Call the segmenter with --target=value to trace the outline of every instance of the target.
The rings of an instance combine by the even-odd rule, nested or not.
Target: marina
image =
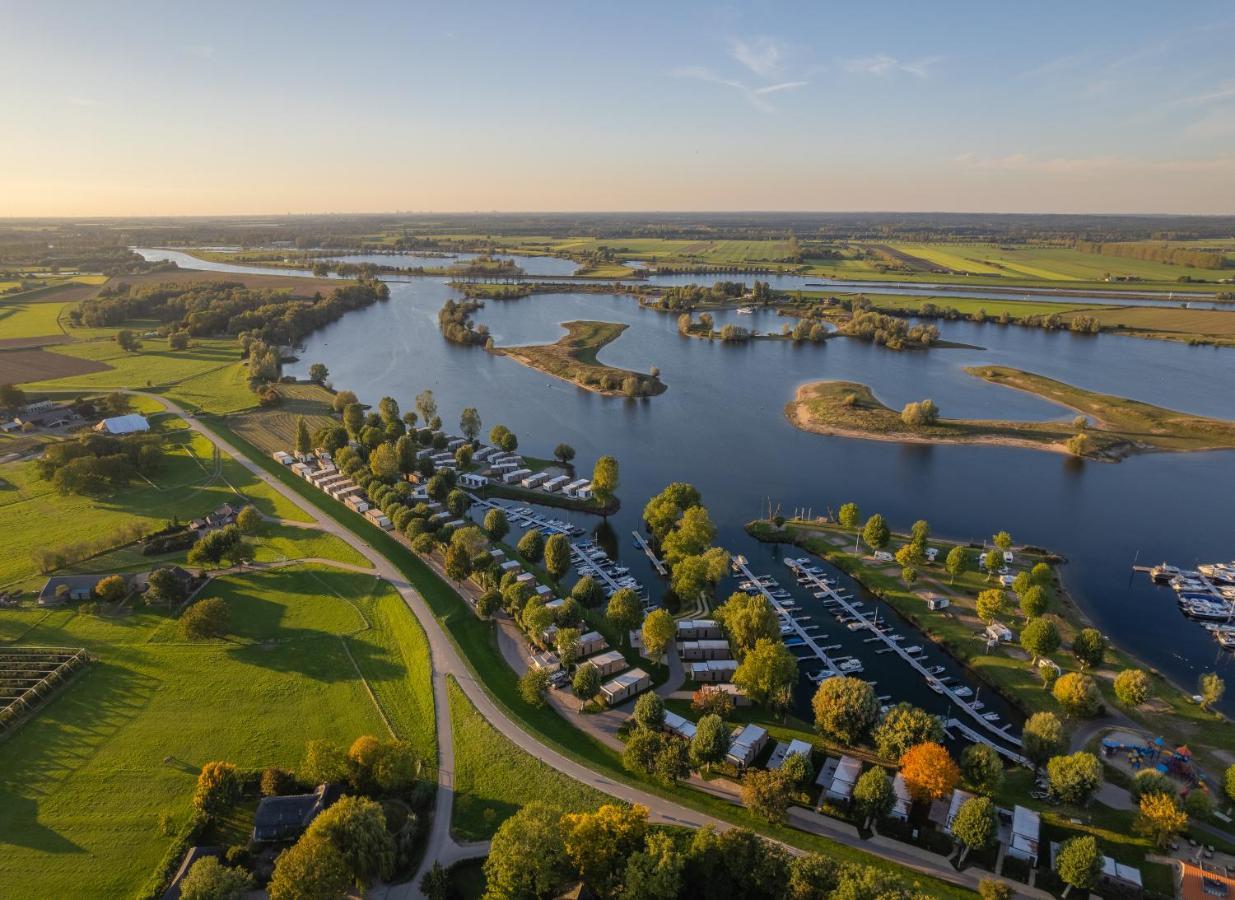
[[[1198,564],[1195,569],[1184,569],[1164,562],[1152,567],[1133,565],[1133,572],[1147,574],[1154,585],[1173,589],[1181,612],[1185,617],[1199,622],[1223,649],[1235,651],[1235,561],[1230,562]]]

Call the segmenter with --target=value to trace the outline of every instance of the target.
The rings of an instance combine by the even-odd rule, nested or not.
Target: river
[[[893,407],[930,396],[947,416],[1069,417],[1073,414],[1030,395],[985,383],[963,373],[962,366],[1008,364],[1094,389],[1207,415],[1235,417],[1235,354],[1215,349],[1110,335],[1089,336],[960,322],[939,322],[945,339],[981,346],[902,353],[844,338],[810,346],[771,341],[735,346],[684,338],[676,333],[676,317],[640,308],[630,298],[600,294],[545,294],[508,302],[490,301],[477,320],[489,326],[499,344],[555,341],[560,322],[585,317],[627,323],[630,328],[599,354],[605,363],[646,371],[656,364],[669,391],[649,400],[606,398],[524,367],[507,358],[446,342],[436,328],[436,313],[446,298],[456,296],[443,279],[417,278],[390,282],[391,301],[350,314],[309,337],[290,374],[303,376],[311,362],[329,366],[332,382],[373,403],[385,394],[397,398],[404,407],[424,388],[432,388],[448,428],[464,406],[477,406],[486,430],[498,422],[512,427],[523,451],[546,457],[560,440],[575,446],[582,469],[601,454],[614,454],[621,464],[622,510],[609,520],[623,564],[655,592],[660,583],[643,557],[631,546],[644,501],[676,479],[692,482],[700,489],[719,530],[718,542],[734,553],[746,553],[756,571],[793,583],[779,560],[786,550],[763,546],[745,536],[742,525],[771,507],[785,513],[808,507],[818,515],[851,500],[858,503],[863,515],[880,512],[903,531],[917,518],[927,518],[936,534],[980,542],[1002,528],[1017,541],[1044,546],[1066,556],[1063,577],[1071,594],[1103,633],[1189,690],[1202,672],[1216,669],[1227,678],[1231,661],[1200,627],[1182,618],[1168,589],[1156,588],[1129,567],[1135,562],[1187,564],[1235,557],[1235,456],[1230,453],[1146,454],[1118,464],[1081,462],[1052,453],[1000,446],[921,446],[832,438],[794,430],[784,418],[783,407],[801,383],[817,379],[847,379],[870,384],[881,399]],[[936,709],[941,700],[903,673],[872,675],[880,658],[821,613],[820,624],[867,665],[867,676],[883,680],[879,690]],[[761,330],[777,330],[780,322],[773,312],[733,318]],[[235,270],[161,250],[157,256],[219,271]],[[797,691],[800,710],[810,686]]]

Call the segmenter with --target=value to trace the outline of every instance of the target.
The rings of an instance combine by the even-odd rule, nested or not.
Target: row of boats
[[[1235,617],[1235,562],[1201,564],[1194,570],[1183,569],[1163,563],[1150,569],[1149,574],[1154,583],[1165,584],[1175,591],[1181,611],[1186,616],[1203,622],[1230,621]]]
[[[568,521],[546,517],[536,512],[533,508],[529,507],[490,501],[488,505],[501,507],[506,514],[509,522],[520,527],[529,528],[536,528],[546,535],[555,534],[563,534],[569,536],[580,536],[584,534],[584,529]]]
[[[604,549],[592,540],[588,539],[572,543],[571,550],[572,564],[578,575],[591,577],[600,584],[606,596],[610,597],[619,590],[629,588],[637,594],[645,611],[657,608],[658,604],[651,600],[647,588],[631,574],[628,567],[619,565],[612,560]]]

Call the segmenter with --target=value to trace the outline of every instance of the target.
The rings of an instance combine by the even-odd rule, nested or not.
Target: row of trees
[[[90,431],[83,434],[75,440],[49,444],[34,464],[41,479],[50,480],[59,494],[98,495],[124,487],[136,478],[157,473],[166,458],[161,448],[162,438],[157,435],[144,434],[119,437]]]

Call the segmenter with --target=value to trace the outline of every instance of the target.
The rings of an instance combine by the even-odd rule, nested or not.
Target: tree
[[[696,831],[691,838],[688,850],[685,883],[690,886],[690,895],[699,897],[738,898],[745,900],[778,900],[786,895],[788,884],[789,862],[787,854],[782,848],[767,841],[747,829],[733,828],[719,835],[709,826]]]
[[[591,481],[593,495],[601,505],[607,505],[613,501],[619,484],[619,468],[617,460],[611,456],[606,455],[600,457],[595,464]]]
[[[657,609],[648,614],[643,623],[641,636],[646,656],[655,661],[659,661],[672,643],[676,635],[676,624],[671,614],[663,609]]]
[[[180,619],[180,631],[187,640],[203,640],[222,637],[228,633],[229,619],[227,603],[222,598],[214,597],[198,601],[183,612]]]
[[[733,682],[745,692],[753,702],[764,704],[774,710],[785,710],[791,701],[793,687],[798,681],[797,659],[781,640],[760,638],[754,647],[743,656],[732,678]]]
[[[960,766],[965,782],[981,795],[992,796],[998,792],[1005,775],[1003,762],[997,751],[991,746],[979,742],[966,747],[961,756]]]
[[[541,561],[544,551],[544,539],[541,531],[537,529],[531,529],[524,534],[518,542],[516,548],[519,554],[532,563],[537,563]]]
[[[455,488],[448,493],[446,501],[446,505],[449,512],[456,517],[463,517],[470,505],[470,500],[467,494],[463,490]]]
[[[812,853],[793,858],[790,867],[787,900],[829,900],[838,885],[840,868],[837,862],[819,853]]]
[[[544,564],[547,571],[556,578],[560,578],[570,570],[571,550],[568,538],[564,534],[556,533],[549,537],[544,546]]]
[[[643,519],[651,531],[655,541],[660,542],[674,527],[686,509],[700,505],[702,501],[700,493],[693,485],[683,482],[673,482],[647,502],[643,511]]]
[[[355,885],[361,888],[367,887],[377,878],[389,879],[395,864],[395,842],[387,827],[386,818],[380,803],[369,798],[345,795],[315,817],[303,836],[307,840],[320,839],[334,846],[342,857]]]
[[[141,343],[134,332],[128,329],[123,329],[118,331],[115,338],[117,343],[124,352],[135,352],[141,348]]]
[[[453,543],[446,549],[444,562],[447,576],[456,582],[460,582],[471,573],[472,561],[466,549],[462,546]]]
[[[901,414],[902,422],[909,427],[914,428],[935,424],[939,416],[938,409],[934,401],[928,398],[918,402],[911,402],[905,405]]]
[[[1133,708],[1139,707],[1148,700],[1151,692],[1151,682],[1147,673],[1139,669],[1128,669],[1119,673],[1114,680],[1114,689],[1116,697],[1120,703]]]
[[[336,900],[346,893],[352,881],[347,865],[341,853],[327,841],[302,837],[296,844],[278,856],[267,890],[270,900]]]
[[[1169,777],[1155,769],[1144,769],[1136,773],[1128,790],[1133,801],[1138,803],[1143,796],[1155,793],[1176,794],[1176,789]]]
[[[294,775],[290,772],[275,766],[271,766],[263,770],[260,783],[260,792],[263,797],[278,796],[290,793],[295,789],[296,783]]]
[[[1010,533],[1006,531],[1000,531],[994,535],[993,540],[994,545],[1001,551],[1006,552],[1011,548],[1013,542]]]
[[[369,456],[369,468],[376,477],[385,481],[392,481],[400,475],[400,461],[393,445],[388,443],[382,443],[377,446]]]
[[[542,669],[531,668],[519,679],[519,689],[520,695],[525,702],[534,707],[543,707],[546,703],[545,698],[549,688],[549,674]]]
[[[948,553],[945,559],[945,568],[950,576],[950,583],[954,583],[956,578],[967,570],[969,565],[969,555],[965,548],[960,546],[954,546]]]
[[[1038,767],[1045,765],[1050,758],[1062,752],[1068,746],[1068,738],[1058,717],[1050,712],[1039,712],[1032,715],[1026,722],[1022,730],[1022,753]]]
[[[309,380],[318,384],[322,384],[329,378],[329,372],[327,366],[321,363],[315,363],[310,365],[308,372]]]
[[[148,588],[145,595],[147,602],[161,602],[170,605],[179,604],[185,597],[185,587],[170,567],[161,567],[152,571],[148,578]]]
[[[1182,810],[1174,794],[1153,793],[1144,795],[1137,807],[1136,830],[1148,837],[1159,847],[1165,847],[1171,842],[1171,838],[1188,827],[1188,814]]]
[[[485,533],[495,542],[500,541],[511,529],[504,509],[493,507],[486,512],[483,525]]]
[[[1048,606],[1048,597],[1044,588],[1040,585],[1032,584],[1019,594],[1019,608],[1023,615],[1028,619],[1036,618],[1044,614]]]
[[[1225,683],[1217,673],[1209,672],[1201,675],[1199,681],[1199,693],[1201,697],[1201,708],[1209,710],[1220,701],[1225,691]]]
[[[348,434],[352,440],[359,440],[361,432],[365,426],[365,421],[363,408],[360,403],[353,402],[344,408],[343,413],[343,422]]]
[[[1006,599],[1004,591],[997,589],[982,590],[978,595],[976,601],[976,611],[979,619],[988,624],[993,622],[1004,612]]]
[[[663,727],[665,719],[665,709],[663,700],[654,692],[647,692],[638,697],[633,712],[633,718],[636,724],[643,728],[654,731],[658,731]]]
[[[592,608],[598,605],[604,598],[603,589],[589,576],[584,574],[576,583],[571,591],[571,597],[585,608]]]
[[[192,799],[193,807],[208,816],[214,817],[227,810],[240,798],[241,784],[236,767],[228,762],[207,762],[202,768],[199,774]]]
[[[348,406],[358,403],[358,398],[356,394],[349,390],[336,392],[332,400],[332,407],[334,412],[342,414]]]
[[[578,658],[579,652],[579,641],[581,634],[579,628],[567,627],[560,627],[554,636],[554,644],[561,665],[566,668],[574,665]]]
[[[452,893],[451,881],[448,872],[438,861],[434,861],[430,869],[425,873],[419,885],[421,891],[428,900],[450,900]]]
[[[437,404],[431,389],[425,389],[417,395],[414,402],[422,421],[428,426],[437,415]]]
[[[0,384],[0,408],[8,412],[16,412],[27,403],[26,393],[20,388],[10,383]]]
[[[662,900],[679,896],[681,892],[686,859],[672,835],[661,833],[652,833],[647,835],[644,848],[631,855],[625,869],[620,900]]]
[[[972,797],[962,804],[951,824],[951,833],[965,848],[960,858],[961,864],[970,850],[981,850],[990,846],[995,840],[998,830],[997,812],[993,801],[988,797]]]
[[[661,543],[663,554],[667,563],[672,567],[686,557],[702,555],[715,538],[716,530],[705,507],[701,506],[692,506],[684,511],[674,527],[664,538]]]
[[[1084,835],[1069,839],[1062,844],[1056,857],[1056,867],[1060,878],[1066,885],[1087,891],[1096,884],[1101,874],[1103,861],[1096,839],[1091,835]]]
[[[1101,665],[1107,646],[1106,638],[1094,628],[1085,628],[1076,635],[1073,641],[1072,652],[1084,669],[1094,668]]]
[[[696,731],[690,746],[690,762],[697,768],[707,771],[714,765],[723,761],[729,746],[729,734],[720,715],[710,714],[702,716],[696,726]]]
[[[1003,565],[1003,557],[998,551],[992,549],[983,556],[983,566],[987,572],[987,578],[996,571]]]
[[[253,535],[257,533],[262,523],[262,516],[255,506],[250,504],[243,507],[236,516],[235,524],[242,533],[249,535]]]
[[[474,442],[476,441],[481,432],[482,426],[481,418],[476,408],[472,407],[467,407],[462,410],[460,417],[460,426],[461,432],[469,441]]]
[[[648,830],[648,808],[638,804],[631,806],[606,802],[594,812],[568,813],[562,817],[560,824],[564,837],[563,843],[566,854],[584,881],[592,888],[607,896],[615,891],[625,869],[627,859],[642,847]]]
[[[872,686],[865,680],[848,676],[838,676],[826,680],[821,683],[812,700],[816,729],[822,734],[842,743],[852,745],[864,740],[877,720],[879,713],[879,702]]]
[[[888,709],[873,734],[875,745],[881,756],[897,762],[910,747],[925,742],[941,743],[945,737],[939,717],[928,713],[906,702],[900,702]]]
[[[1224,771],[1223,785],[1224,791],[1229,800],[1235,801],[1235,765],[1231,765]]]
[[[302,415],[297,420],[297,432],[295,446],[295,451],[297,455],[302,457],[307,456],[312,453],[313,445],[307,421]]]
[[[1084,718],[1096,715],[1101,705],[1101,695],[1093,679],[1083,673],[1071,672],[1062,676],[1056,681],[1052,690],[1053,695],[1069,715]]]
[[[566,852],[560,811],[540,801],[533,801],[522,808],[500,826],[492,839],[490,853],[484,864],[488,897],[554,897],[558,890],[573,873]]]
[[[305,754],[297,771],[300,780],[306,783],[316,785],[341,782],[349,779],[351,769],[347,755],[344,749],[326,740],[311,740],[306,745]]]
[[[585,663],[576,670],[572,683],[572,688],[575,695],[580,701],[580,712],[584,706],[598,694],[601,684],[601,676],[599,670],[589,663]]]
[[[1054,622],[1050,618],[1040,617],[1029,620],[1021,631],[1020,638],[1021,647],[1032,656],[1032,664],[1037,665],[1039,658],[1053,654],[1060,646],[1060,635]]]
[[[643,617],[642,605],[636,592],[629,588],[621,588],[610,597],[606,612],[606,618],[614,627],[619,629],[624,635],[631,630],[639,626]]]
[[[555,448],[553,452],[556,459],[564,465],[569,465],[576,455],[576,451],[571,445],[564,443],[559,443]]]
[[[1078,806],[1086,804],[1102,784],[1102,771],[1100,762],[1093,754],[1081,751],[1070,755],[1054,757],[1047,762],[1047,773],[1051,789],[1062,802]]]
[[[1043,587],[1049,586],[1053,578],[1053,573],[1049,565],[1040,562],[1034,565],[1030,571],[1030,576],[1033,583]]]
[[[862,539],[873,551],[885,548],[890,540],[890,530],[881,514],[874,514],[867,521],[862,530]]]
[[[946,749],[940,744],[933,742],[924,742],[909,749],[900,760],[901,774],[911,795],[918,799],[942,799],[950,795],[960,779],[959,769]]]
[[[95,586],[95,593],[98,599],[107,603],[114,603],[118,602],[128,595],[129,591],[128,583],[122,575],[110,575],[101,579]]]
[[[808,788],[814,776],[814,772],[809,753],[795,752],[789,754],[783,759],[780,771],[791,788],[803,790]]]
[[[779,621],[765,596],[736,592],[731,594],[728,600],[714,611],[715,620],[723,627],[737,658],[742,659],[747,651],[754,647],[761,638],[780,639]]]
[[[924,548],[930,533],[929,523],[925,519],[920,519],[915,521],[911,527],[910,534],[912,543]]]
[[[780,772],[760,769],[753,769],[746,772],[743,776],[740,794],[743,805],[756,815],[774,824],[780,824],[784,822],[790,798],[789,786]]]
[[[1216,808],[1213,798],[1208,791],[1200,785],[1189,790],[1183,799],[1183,807],[1188,816],[1199,821],[1206,821],[1212,819]]]
[[[846,528],[856,528],[858,524],[860,515],[858,504],[851,502],[847,502],[840,507],[838,515],[838,520],[839,524]]]
[[[248,872],[240,868],[229,867],[222,864],[217,857],[209,856],[200,858],[193,864],[180,883],[180,897],[184,900],[237,900],[246,892],[252,888],[252,880]]]
[[[853,788],[853,800],[859,813],[868,824],[871,819],[878,820],[887,815],[894,805],[895,799],[890,780],[882,766],[872,766],[859,777]]]

